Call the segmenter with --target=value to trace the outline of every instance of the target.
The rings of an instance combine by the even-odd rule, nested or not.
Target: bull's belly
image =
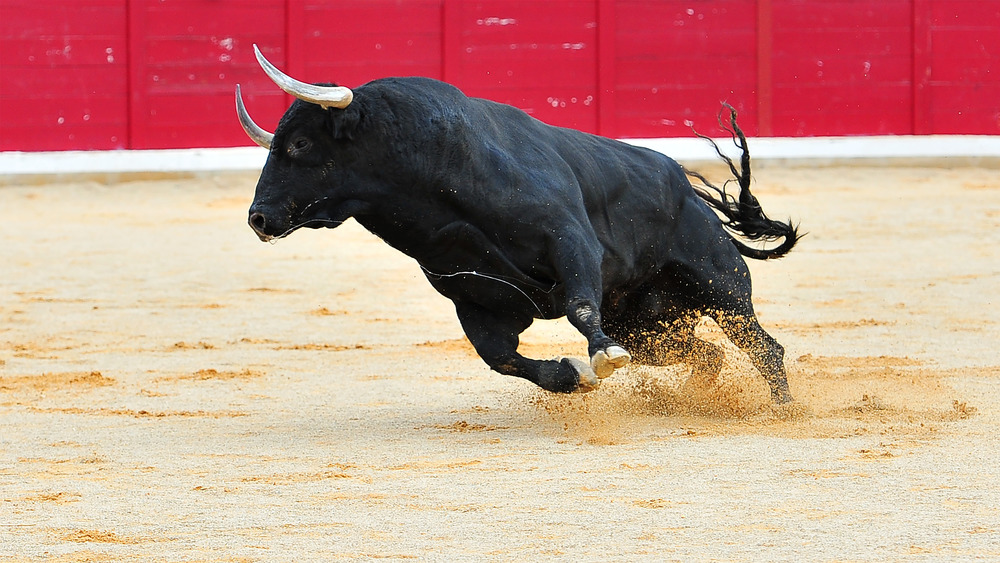
[[[528,282],[521,277],[482,272],[474,269],[456,271],[448,274],[431,271],[428,267],[423,267],[425,275],[435,289],[444,296],[456,302],[470,302],[496,312],[531,316],[535,318],[550,319],[565,316],[565,295],[561,284],[545,286],[533,280]]]
[[[431,284],[441,294],[456,302],[470,302],[500,313],[528,314],[536,318],[558,318],[565,314],[565,297],[561,285],[551,280],[551,274],[535,272],[546,268],[541,266],[540,257],[531,255],[517,257],[512,251],[499,247],[483,234],[481,229],[465,221],[455,220],[426,238],[430,243],[412,255],[417,260]]]

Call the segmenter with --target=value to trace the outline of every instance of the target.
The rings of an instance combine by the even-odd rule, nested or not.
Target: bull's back
[[[606,290],[638,284],[673,260],[684,242],[679,238],[705,238],[705,244],[714,243],[722,231],[718,219],[695,193],[682,167],[674,160],[660,153],[611,139],[564,128],[553,127],[527,116],[520,122],[526,135],[519,142],[544,145],[533,150],[551,155],[540,166],[552,166],[553,160],[563,163],[571,172],[586,211],[587,218],[604,250],[603,276]],[[682,225],[705,225],[702,233],[678,232]]]
[[[440,133],[445,143],[459,143],[470,153],[467,162],[482,169],[480,177],[496,183],[490,189],[505,205],[486,214],[494,217],[522,205],[522,210],[544,202],[547,214],[536,219],[558,229],[570,217],[591,228],[604,252],[603,275],[607,289],[636,283],[668,262],[675,247],[676,228],[689,215],[714,215],[695,194],[682,169],[674,160],[658,152],[575,130],[548,125],[511,106],[477,98],[467,97],[455,87],[434,79],[391,79],[394,88],[422,94],[411,98],[429,114],[440,117],[436,122],[447,126]],[[481,200],[475,207],[481,212],[487,208]],[[504,246],[507,242],[498,238],[495,242]]]
[[[703,239],[706,244],[716,244],[722,231],[719,220],[695,193],[683,169],[677,162],[661,153],[615,140],[570,129],[548,125],[511,106],[470,98],[474,110],[482,113],[488,135],[494,144],[507,148],[516,156],[518,165],[530,169],[533,177],[549,179],[566,203],[578,199],[589,224],[603,248],[602,273],[606,290],[636,285],[675,259],[677,254],[691,242],[678,237]],[[704,225],[701,233],[678,233],[679,226]]]

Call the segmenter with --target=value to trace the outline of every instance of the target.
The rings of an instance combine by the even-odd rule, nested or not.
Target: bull
[[[791,402],[781,345],[758,324],[751,298],[751,277],[744,258],[771,259],[786,255],[800,237],[794,224],[768,219],[750,190],[750,162],[746,139],[730,106],[730,130],[742,151],[739,167],[719,151],[739,183],[738,199],[661,153],[579,131],[547,125],[511,106],[469,96],[441,81],[417,77],[377,79],[352,90],[338,85],[303,83],[281,72],[254,47],[257,61],[276,85],[296,98],[271,134],[252,121],[236,86],[237,114],[248,136],[269,151],[249,209],[248,224],[262,241],[275,241],[301,228],[335,228],[350,218],[398,250],[416,260],[433,289],[453,301],[460,324],[479,356],[496,372],[525,379],[551,392],[588,391],[631,361],[648,365],[689,364],[698,372],[717,374],[724,358],[720,348],[695,336],[695,325],[704,317],[713,318],[732,342],[746,353],[768,384],[774,403]],[[535,320],[564,317],[587,339],[589,363],[575,358],[536,360],[518,354],[519,335]],[[769,249],[748,241],[772,242]],[[702,181],[695,187],[688,174]]]

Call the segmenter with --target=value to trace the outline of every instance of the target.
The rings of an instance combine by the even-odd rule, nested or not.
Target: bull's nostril
[[[249,223],[252,228],[258,232],[263,232],[266,225],[266,220],[263,214],[255,212],[250,215],[249,219]]]

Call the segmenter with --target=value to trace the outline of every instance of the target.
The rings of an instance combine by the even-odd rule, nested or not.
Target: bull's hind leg
[[[695,327],[701,319],[702,314],[691,311],[673,320],[664,320],[662,324],[663,329],[659,336],[662,343],[657,349],[658,356],[674,360],[672,363],[683,363],[690,366],[693,370],[693,375],[700,377],[716,377],[721,370],[724,359],[724,353],[720,347],[697,337],[695,333]],[[664,363],[652,365],[668,365]]]
[[[521,377],[549,391],[566,393],[578,391],[585,392],[596,388],[599,382],[595,372],[584,361],[568,358],[544,361],[526,358],[518,353],[519,335],[532,323],[531,315],[500,314],[471,303],[456,303],[456,310],[463,329],[479,355],[493,370],[506,375]]]
[[[632,294],[637,296],[626,301],[627,306],[612,313],[616,320],[623,315],[629,319],[643,318],[644,311],[647,318],[676,319],[665,328],[663,339],[669,337],[671,344],[662,348],[667,352],[660,352],[656,348],[647,351],[632,343],[631,348],[638,361],[651,363],[670,358],[669,352],[678,353],[699,372],[709,375],[718,374],[724,358],[721,348],[694,337],[694,326],[698,318],[689,312],[703,311],[717,322],[730,340],[748,355],[751,361],[770,386],[772,400],[777,403],[791,402],[783,358],[783,347],[758,324],[752,303],[751,279],[748,268],[732,244],[725,239],[705,259],[697,262],[678,263],[664,269],[659,277]]]
[[[715,315],[716,320],[731,341],[747,353],[751,361],[768,383],[770,387],[772,401],[776,403],[787,403],[793,400],[789,390],[784,362],[784,348],[760,326],[751,306],[748,305],[742,312],[721,311]]]
[[[737,276],[718,275],[714,284],[710,282],[701,286],[705,289],[710,288],[702,294],[705,306],[711,316],[722,329],[730,341],[746,353],[754,366],[769,384],[772,401],[776,403],[787,403],[793,401],[789,391],[784,361],[784,348],[759,325],[752,303],[749,273],[741,260],[742,269],[737,267]]]
[[[695,336],[695,327],[701,318],[701,314],[695,311],[681,310],[669,305],[665,306],[666,299],[650,288],[642,288],[634,294],[633,302],[616,309],[607,312],[605,325],[610,336],[623,344],[631,352],[634,361],[643,365],[664,366],[683,363],[692,367],[696,376],[714,377],[721,369],[725,353],[717,346]]]

